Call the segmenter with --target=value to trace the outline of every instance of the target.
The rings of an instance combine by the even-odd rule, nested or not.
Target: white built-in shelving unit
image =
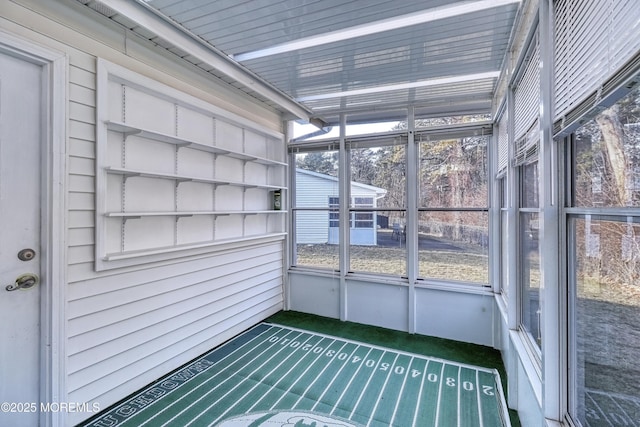
[[[97,199],[96,216],[96,268],[105,269],[165,259],[181,251],[188,255],[234,247],[245,243],[284,238],[286,227],[285,210],[274,208],[274,192],[285,198],[287,169],[283,135],[176,90],[134,74],[110,65],[99,85],[97,168]]]

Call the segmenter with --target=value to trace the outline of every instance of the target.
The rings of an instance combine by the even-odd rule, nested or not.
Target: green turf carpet
[[[156,426],[293,427],[428,426],[493,427],[510,426],[498,374],[495,370],[433,358],[352,340],[271,323],[262,323],[146,388],[91,420],[85,425],[94,427],[117,426]]]

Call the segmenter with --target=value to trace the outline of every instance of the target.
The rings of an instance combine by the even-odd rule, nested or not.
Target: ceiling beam
[[[147,7],[129,0],[95,0],[127,18],[161,38],[169,42],[174,46],[195,57],[253,91],[265,97],[296,117],[307,121],[312,118],[312,112],[288,96],[272,86],[232,59],[227,55],[189,33],[184,29],[175,26]]]
[[[522,0],[479,0],[477,1],[462,1],[449,5],[437,7],[421,11],[381,20],[299,39],[254,51],[237,54],[232,56],[236,61],[245,61],[322,45],[410,26],[444,19],[520,2]]]
[[[295,99],[300,102],[322,100],[348,96],[372,94],[393,91],[416,88],[442,85],[459,83],[485,79],[497,78],[500,74],[499,70],[487,72],[465,75],[437,78],[412,82],[369,87],[365,88],[336,92],[305,96]]]

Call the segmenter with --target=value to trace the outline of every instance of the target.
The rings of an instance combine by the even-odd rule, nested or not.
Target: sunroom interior
[[[640,336],[640,12],[635,1],[515,0],[378,0],[374,1],[304,0],[68,0],[53,2],[15,0],[4,10],[0,28],[40,42],[47,36],[70,57],[67,287],[63,304],[69,312],[61,338],[67,380],[57,386],[66,398],[111,404],[263,319],[283,310],[487,346],[499,350],[505,367],[508,407],[516,411],[523,426],[637,426],[640,415],[640,370],[636,365]],[[175,332],[198,340],[157,344],[163,349],[138,360],[153,367],[142,368],[107,358],[108,353],[129,354],[117,331],[108,345],[103,331],[134,318],[117,310],[130,303],[141,326],[127,333],[142,333],[152,312],[132,301],[152,300],[170,289],[185,290],[188,282],[244,286],[197,308],[216,312],[207,329],[187,320]],[[91,174],[95,174],[95,202],[89,227],[76,224],[80,159],[76,98],[84,55],[95,59],[95,112]],[[156,306],[160,317],[181,319],[197,309],[164,300]],[[88,227],[96,234],[90,243],[72,243]],[[161,341],[149,320],[149,342]],[[126,367],[127,384],[115,373]]]

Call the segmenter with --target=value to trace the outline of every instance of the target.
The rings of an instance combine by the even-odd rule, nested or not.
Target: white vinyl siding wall
[[[327,211],[307,211],[296,215],[296,242],[300,244],[323,243],[328,243],[329,239],[329,197],[332,196],[338,197],[339,188],[337,179],[333,180],[329,179],[322,179],[304,172],[296,171],[296,198],[295,202],[297,208],[312,208],[326,207]]]
[[[281,308],[282,304],[282,257],[281,244],[273,243],[229,252],[213,257],[204,257],[147,269],[70,284],[68,298],[67,383],[70,401],[97,401],[104,405],[113,403],[144,385],[226,340]]]
[[[96,61],[98,56],[202,98],[278,132],[281,125],[278,114],[255,105],[244,96],[232,97],[230,90],[205,79],[202,74],[168,62],[161,52],[134,38],[126,41],[120,28],[95,16],[89,17],[65,7],[63,2],[24,1],[3,3],[0,29],[67,54],[69,62],[68,71],[67,173],[66,182],[67,264],[65,342],[66,395],[60,397],[61,402],[98,402],[103,409],[281,309],[283,305],[283,237],[251,242],[214,253],[180,257],[166,261],[99,272],[95,272],[96,162]],[[68,413],[64,424],[74,426],[92,413]],[[38,34],[32,31],[33,26],[39,28]]]
[[[296,174],[296,193],[295,202],[296,208],[302,209],[296,213],[296,243],[301,244],[320,244],[327,243],[338,244],[338,227],[329,227],[329,197],[338,197],[338,183],[337,178],[313,172],[297,169]],[[376,244],[377,217],[374,211],[373,216],[373,228],[354,228],[354,217],[352,212],[350,224],[351,244],[372,245]],[[368,207],[376,208],[379,195],[374,187],[352,182],[350,190],[351,199],[360,198],[366,198],[373,201]],[[306,208],[327,208],[327,210],[303,210]],[[362,208],[367,206],[356,206]]]

